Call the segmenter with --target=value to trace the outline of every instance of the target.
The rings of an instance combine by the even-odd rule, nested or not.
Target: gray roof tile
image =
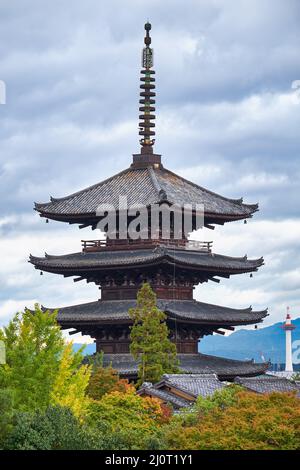
[[[146,385],[148,386],[143,386],[139,389],[137,393],[140,395],[146,394],[160,399],[172,405],[176,408],[180,408],[187,407],[191,405],[191,402],[175,395],[165,390],[156,389],[154,386],[152,386]]]
[[[290,392],[295,391],[300,397],[300,389],[298,385],[285,378],[277,377],[269,375],[263,375],[261,376],[244,378],[246,377],[236,377],[235,382],[236,383],[248,389],[257,393],[285,392]]]
[[[192,394],[196,397],[200,396],[205,397],[213,395],[215,391],[223,389],[226,385],[220,381],[214,373],[206,373],[204,374],[164,374],[162,378],[161,382],[155,385],[156,389],[162,387],[166,385],[170,385]]]
[[[167,300],[157,299],[157,306],[167,314],[169,318],[186,319],[201,323],[226,323],[230,325],[248,324],[260,322],[267,315],[267,311],[253,311],[251,307],[244,309],[236,309],[200,302],[193,300]],[[83,323],[107,321],[129,320],[128,309],[136,306],[136,300],[101,300],[97,301],[50,310],[58,310],[58,322],[65,327],[70,323]]]
[[[258,269],[264,262],[263,258],[250,260],[246,257],[232,257],[211,253],[207,253],[177,248],[173,249],[165,247],[158,247],[150,249],[128,250],[110,251],[106,250],[89,253],[81,252],[59,256],[55,256],[46,254],[45,257],[40,257],[30,256],[30,262],[39,269],[57,272],[74,269],[77,272],[88,270],[126,266],[150,264],[158,264],[163,261],[175,262],[180,266],[193,266],[196,268],[211,271],[218,269],[230,270],[239,272],[254,271]]]
[[[232,378],[238,376],[252,376],[259,375],[265,372],[270,365],[267,363],[255,363],[252,361],[241,361],[233,360],[199,353],[197,354],[178,354],[177,356],[179,360],[181,370],[185,373],[193,374],[214,373],[220,378]],[[135,375],[137,372],[138,364],[130,354],[104,354],[104,365],[108,365],[111,363],[113,367],[119,371],[121,375]]]
[[[258,209],[257,204],[251,205],[243,204],[242,200],[230,199],[219,195],[185,179],[164,168],[156,169],[151,167],[144,169],[135,169],[129,168],[117,174],[106,180],[70,195],[62,198],[52,198],[50,203],[35,203],[35,209],[42,214],[51,218],[51,215],[95,215],[99,204],[109,203],[117,207],[119,202],[119,196],[127,195],[128,205],[140,204],[147,205],[159,202],[163,194],[168,202],[182,205],[186,203],[195,204],[204,204],[205,213],[236,218],[248,217]]]

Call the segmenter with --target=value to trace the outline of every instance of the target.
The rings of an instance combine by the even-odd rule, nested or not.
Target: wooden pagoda
[[[211,242],[193,242],[185,232],[181,238],[175,238],[171,229],[170,238],[163,238],[161,226],[156,237],[141,236],[137,239],[121,238],[118,229],[122,210],[118,206],[121,197],[125,195],[129,206],[137,203],[148,209],[154,204],[166,204],[181,207],[190,204],[193,221],[192,228],[197,228],[193,208],[200,203],[204,208],[204,226],[212,229],[217,225],[222,225],[228,222],[250,218],[259,206],[244,204],[242,200],[231,199],[218,195],[171,172],[162,165],[161,156],[153,152],[155,130],[155,73],[153,69],[153,51],[150,47],[151,42],[150,33],[151,25],[147,23],[141,70],[140,115],[139,131],[141,148],[139,153],[134,155],[130,167],[106,180],[58,200],[53,198],[47,203],[35,203],[35,210],[44,218],[96,229],[101,219],[98,210],[99,205],[108,203],[117,208],[116,237],[111,237],[107,232],[104,240],[82,240],[82,251],[61,256],[46,255],[42,257],[30,256],[30,262],[39,270],[74,278],[75,282],[81,280],[98,284],[101,291],[101,300],[84,304],[58,308],[58,321],[62,328],[89,335],[95,339],[97,351],[104,351],[104,360],[118,369],[121,375],[131,378],[137,374],[137,364],[129,353],[130,341],[130,320],[127,309],[134,306],[137,292],[143,282],[149,282],[156,293],[158,306],[166,313],[171,338],[176,344],[182,371],[193,373],[213,372],[221,379],[231,380],[238,376],[256,376],[267,370],[268,364],[257,364],[252,361],[237,361],[198,353],[198,342],[203,336],[215,333],[224,334],[224,330],[234,330],[235,326],[260,323],[268,311],[253,311],[251,307],[241,310],[200,302],[193,299],[193,290],[196,285],[209,281],[220,282],[220,278],[228,278],[232,275],[257,271],[263,263],[263,258],[231,257],[213,253]]]

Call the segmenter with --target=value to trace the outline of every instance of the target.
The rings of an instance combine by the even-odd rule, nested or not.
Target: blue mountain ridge
[[[199,351],[203,353],[216,355],[239,360],[253,359],[258,362],[270,360],[274,364],[285,363],[285,332],[281,327],[283,322],[273,324],[273,325],[255,330],[242,329],[235,332],[228,336],[213,335],[204,337],[199,344]],[[300,340],[300,317],[292,322],[296,328],[292,333],[292,339],[293,343]],[[298,344],[297,349],[300,348]]]
[[[243,360],[253,359],[258,362],[271,360],[273,364],[285,363],[285,332],[281,327],[283,323],[281,322],[273,325],[255,330],[242,329],[235,332],[228,336],[214,335],[207,336],[202,339],[199,344],[199,351],[202,353],[215,355],[232,359]],[[292,333],[292,338],[293,342],[300,341],[300,317],[292,322],[297,327]],[[95,344],[86,344],[84,355],[93,354],[95,351]],[[77,351],[83,344],[74,343],[73,348]]]

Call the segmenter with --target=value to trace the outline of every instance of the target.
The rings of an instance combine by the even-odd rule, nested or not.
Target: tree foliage
[[[130,386],[127,379],[120,379],[118,372],[110,366],[106,367],[100,365],[93,370],[91,375],[87,389],[87,394],[95,400],[99,400],[106,394],[115,391],[117,391],[125,393]]]
[[[47,312],[45,313],[36,305],[33,313],[28,310],[22,313],[17,313],[7,326],[0,333],[0,338],[4,341],[6,349],[6,364],[0,368],[0,387],[12,389],[13,395],[14,408],[21,411],[29,411],[37,409],[44,409],[48,406],[50,399],[51,387],[56,377],[59,365],[59,359],[64,347],[64,343],[60,329],[56,322],[56,313],[51,314]]]
[[[81,418],[85,415],[89,401],[86,395],[86,390],[89,383],[91,372],[90,366],[86,365],[82,365],[82,351],[81,349],[75,353],[73,351],[71,342],[70,344],[65,345],[59,364],[58,370],[52,387],[50,398],[51,402],[62,407],[67,407],[72,410],[75,416]]]
[[[275,393],[267,395],[260,395],[244,391],[241,387],[234,385],[224,388],[208,398],[199,397],[193,407],[170,417],[170,409],[162,406],[157,399],[137,395],[135,388],[120,378],[112,367],[103,367],[102,355],[97,356],[91,365],[82,365],[82,349],[74,354],[71,343],[65,344],[54,313],[42,312],[37,305],[34,311],[16,315],[6,328],[0,331],[0,337],[5,343],[8,363],[0,366],[0,448],[32,450],[45,449],[98,449],[119,450],[140,449],[205,450],[300,449],[300,400],[296,395]],[[162,373],[176,370],[174,349],[168,338],[164,314],[157,309],[155,295],[148,284],[139,291],[137,308],[131,312],[134,323],[132,330],[132,350],[141,360],[140,380],[158,380]]]
[[[17,413],[14,420],[14,426],[12,431],[6,441],[4,447],[5,449],[26,450],[68,450],[89,449],[90,445],[90,437],[87,429],[83,427],[73,414],[70,409],[56,406],[57,407],[49,407],[43,412],[37,411],[33,413],[23,412]]]
[[[14,415],[13,408],[12,391],[8,389],[0,389],[0,449],[2,445],[10,431],[12,430],[13,426],[13,417]]]
[[[177,417],[173,417],[170,424],[163,429],[164,439],[163,448],[175,450],[187,449],[202,450],[288,450],[300,448],[300,400],[295,395],[276,393],[260,395],[233,388],[218,391],[215,397],[207,399],[199,399],[191,413],[187,413]]]
[[[169,340],[169,332],[166,323],[166,316],[156,305],[156,296],[148,283],[144,283],[138,293],[137,298],[137,306],[129,310],[129,314],[134,323],[131,329],[131,341],[130,350],[135,359],[139,359],[138,384],[139,385],[146,381],[153,382],[157,382],[164,373],[173,373],[178,371],[178,363],[176,357],[176,345]]]
[[[88,423],[92,427],[99,433],[103,433],[109,438],[105,440],[109,446],[109,442],[118,447],[106,447],[114,449],[140,449],[145,448],[147,440],[156,436],[165,419],[164,413],[158,400],[148,397],[144,398],[137,395],[134,388],[130,387],[124,392],[117,391],[104,395],[100,401],[92,401],[89,408]]]
[[[17,313],[7,326],[0,331],[0,338],[5,342],[7,364],[0,366],[0,390],[10,390],[14,411],[31,412],[38,410],[42,412],[51,404],[68,405],[76,414],[83,405],[84,391],[88,383],[89,375],[89,368],[80,365],[83,358],[81,349],[78,353],[73,353],[71,344],[65,344],[61,331],[56,321],[56,313],[43,312],[37,304],[33,313],[27,309],[24,313]]]

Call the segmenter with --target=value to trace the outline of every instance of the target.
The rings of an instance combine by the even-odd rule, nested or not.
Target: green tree
[[[49,407],[43,412],[37,411],[33,413],[23,412],[17,413],[14,420],[14,426],[4,445],[4,449],[27,450],[68,450],[89,449],[91,440],[89,434],[88,429],[82,426],[79,421],[68,408],[56,406],[57,407]]]
[[[4,442],[7,436],[12,429],[13,423],[12,425],[13,417],[13,405],[12,394],[11,390],[5,389],[0,389],[0,448],[2,448]]]
[[[130,351],[134,358],[139,359],[138,382],[139,386],[145,381],[155,382],[159,380],[164,373],[173,373],[178,371],[178,363],[176,357],[176,345],[169,340],[169,332],[166,323],[166,315],[156,306],[156,296],[151,287],[148,283],[144,283],[137,294],[137,306],[129,310],[130,317],[133,321],[133,325],[131,328],[131,340]]]
[[[14,411],[31,412],[37,410],[43,411],[51,404],[71,405],[69,406],[79,410],[78,400],[83,402],[84,392],[89,380],[89,368],[80,365],[83,358],[82,351],[74,353],[70,344],[66,346],[61,331],[56,321],[56,313],[43,312],[37,304],[33,313],[27,309],[24,313],[17,313],[7,326],[0,331],[0,339],[4,341],[6,348],[6,364],[0,366],[0,390],[11,390]]]
[[[151,438],[156,439],[162,425],[166,420],[163,410],[158,399],[147,397],[142,397],[138,395],[133,387],[129,387],[126,392],[115,391],[104,395],[100,401],[92,400],[89,406],[89,410],[87,418],[87,422],[95,437],[95,445],[97,448],[121,450],[138,449],[146,449],[146,444]]]
[[[86,391],[89,381],[91,373],[91,366],[86,365],[82,365],[82,349],[76,352],[73,352],[72,343],[65,345],[65,346],[61,356],[57,373],[51,390],[50,399],[51,403],[71,409],[76,417],[83,419],[87,409],[89,401]]]
[[[59,359],[64,347],[64,343],[60,329],[56,322],[56,313],[43,312],[36,304],[34,312],[27,310],[22,313],[17,313],[7,326],[0,333],[0,338],[4,341],[6,349],[6,364],[0,367],[0,387],[12,389],[14,408],[21,411],[31,411],[35,409],[44,409],[49,405],[50,397],[51,387],[55,379],[59,365]]]

